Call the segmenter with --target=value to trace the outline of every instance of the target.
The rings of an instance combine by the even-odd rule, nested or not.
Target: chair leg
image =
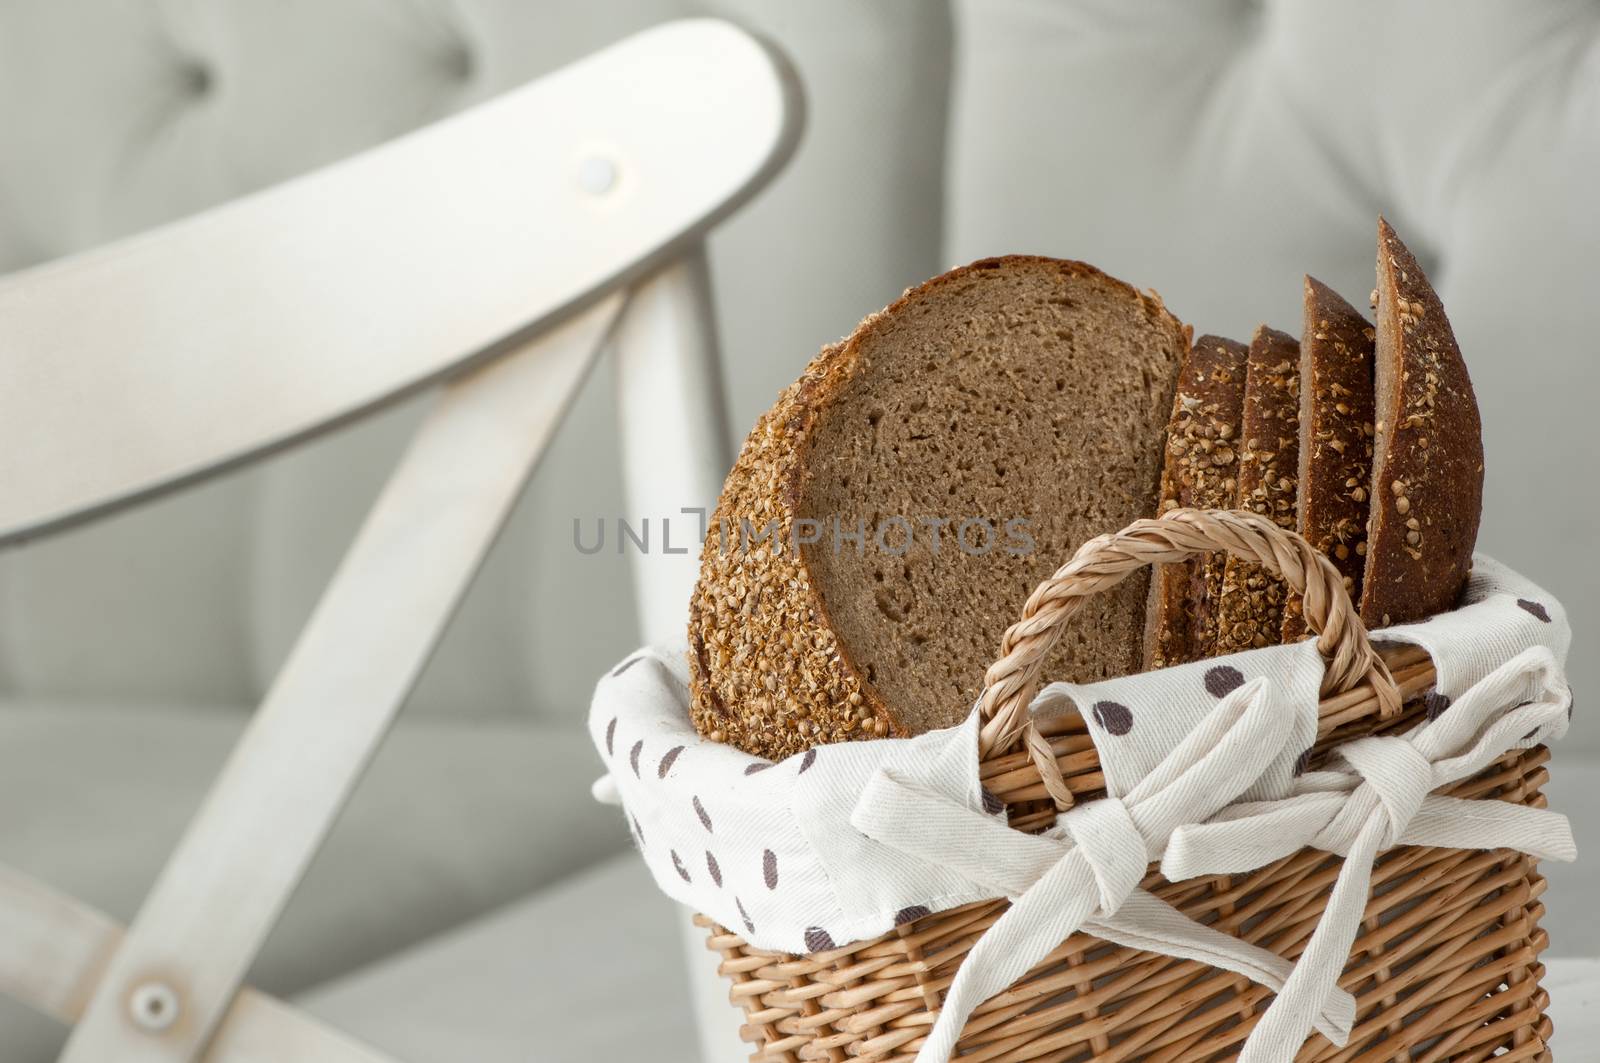
[[[689,597],[698,571],[699,539],[732,459],[722,386],[707,266],[702,246],[637,287],[618,330],[620,420],[622,428],[626,497],[634,520],[649,519],[653,528],[671,528],[673,553],[665,553],[665,533],[652,541],[653,554],[633,556],[640,631],[650,644],[669,643],[683,638]],[[727,989],[717,973],[717,958],[706,950],[704,933],[692,925],[685,911],[682,928],[685,957],[701,1040],[701,1058],[710,1063],[736,1063],[749,1056],[738,1035],[741,1016],[727,1001]]]
[[[617,331],[619,420],[621,425],[624,487],[631,520],[648,521],[652,532],[649,551],[635,551],[632,558],[640,628],[647,642],[659,643],[682,637],[688,601],[698,569],[699,537],[731,460],[708,273],[703,247],[698,247],[635,287]]]

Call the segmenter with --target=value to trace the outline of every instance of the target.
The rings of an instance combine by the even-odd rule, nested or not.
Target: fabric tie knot
[[[1244,1044],[1239,1063],[1277,1063],[1294,1057],[1313,1027],[1339,1046],[1347,1043],[1354,1015],[1354,1000],[1336,984],[1361,923],[1373,862],[1383,850],[1402,844],[1471,848],[1509,847],[1540,857],[1571,859],[1575,853],[1566,819],[1548,811],[1494,800],[1468,801],[1433,794],[1436,789],[1472,775],[1544,729],[1564,729],[1568,693],[1550,651],[1541,647],[1517,656],[1456,699],[1449,714],[1403,736],[1364,737],[1339,747],[1329,770],[1304,774],[1282,798],[1238,803],[1238,798],[1286,749],[1293,713],[1273,700],[1271,683],[1259,678],[1232,691],[1181,743],[1127,793],[1074,806],[1044,835],[1022,834],[981,810],[883,770],[873,777],[852,813],[852,824],[873,840],[965,876],[1014,901],[971,949],[946,993],[942,1009],[918,1054],[918,1063],[944,1063],[974,1008],[1021,977],[1080,928],[1116,944],[1202,962],[1244,975],[1277,991],[1277,997]],[[1309,845],[1346,856],[1322,917],[1296,964],[1199,924],[1139,887],[1149,860],[1158,857],[1168,880],[1252,871]]]
[[[1576,852],[1565,817],[1544,810],[1495,800],[1467,800],[1437,795],[1433,791],[1478,773],[1504,754],[1547,730],[1564,731],[1570,695],[1550,650],[1537,646],[1518,655],[1456,698],[1448,713],[1403,736],[1367,737],[1341,745],[1327,770],[1302,775],[1291,793],[1279,799],[1235,804],[1203,822],[1176,827],[1162,861],[1162,872],[1172,881],[1263,866],[1309,845],[1345,857],[1321,918],[1289,979],[1244,1045],[1239,1063],[1274,1063],[1294,1057],[1337,984],[1362,921],[1374,861],[1382,851],[1404,844],[1473,849],[1511,848],[1541,858],[1572,860]],[[1341,1046],[1347,1038],[1329,1038]]]
[[[1138,828],[1122,799],[1108,798],[1076,805],[1061,816],[1059,824],[1065,834],[1072,838],[1093,876],[1097,894],[1097,910],[1102,915],[1108,916],[1117,912],[1143,879],[1152,855],[1150,845]]]
[[[939,1015],[917,1055],[920,1063],[947,1061],[973,1008],[1021,977],[1079,928],[1116,944],[1198,962],[1242,975],[1275,991],[1286,984],[1292,968],[1282,957],[1198,923],[1139,887],[1151,859],[1160,853],[1173,829],[1187,821],[1212,815],[1248,787],[1272,759],[1285,752],[1293,714],[1275,700],[1270,682],[1259,678],[1229,693],[1194,731],[1126,795],[1080,804],[1064,813],[1046,835],[1016,832],[997,818],[886,769],[874,775],[852,811],[851,824],[874,841],[961,875],[1014,902],[971,949],[946,993]],[[1314,1023],[1332,1038],[1347,1034],[1355,1013],[1353,997],[1337,990],[1327,995]]]
[[[1360,785],[1341,805],[1325,827],[1308,841],[1313,847],[1346,856],[1364,828],[1375,820],[1381,824],[1376,842],[1380,851],[1395,846],[1404,834],[1431,791],[1435,788],[1434,766],[1411,741],[1403,737],[1379,736],[1357,739],[1340,747],[1339,756],[1360,779]]]

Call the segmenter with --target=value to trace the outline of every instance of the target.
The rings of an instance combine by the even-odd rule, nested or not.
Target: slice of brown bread
[[[1301,435],[1297,531],[1315,548],[1330,558],[1343,577],[1353,602],[1361,600],[1375,428],[1373,359],[1375,331],[1362,314],[1326,285],[1307,275],[1304,282],[1304,311],[1301,350]],[[1296,597],[1285,610],[1283,641],[1296,641],[1308,632]]]
[[[1036,257],[1010,257],[973,263],[914,288],[839,344],[825,349],[754,427],[725,485],[703,553],[690,619],[691,713],[700,732],[773,759],[823,743],[953,725],[969,712],[1001,638],[1035,586],[1089,538],[1155,512],[1161,450],[1176,374],[1191,334],[1158,300],[1083,264]],[[1131,581],[1090,601],[1047,667],[1050,678],[1090,680],[1134,671],[1139,663],[1144,589]]]
[[[1206,334],[1196,341],[1182,365],[1167,431],[1160,494],[1162,511],[1180,507],[1232,508],[1237,488],[1237,448],[1246,378],[1247,346],[1234,341]],[[1225,562],[1219,553],[1204,558],[1158,568],[1151,593],[1145,639],[1145,665],[1154,669],[1210,656],[1215,645],[1217,628],[1214,606],[1220,595]]]
[[[1442,304],[1413,256],[1382,217],[1378,229],[1375,378],[1376,406],[1374,470],[1361,614],[1369,628],[1415,620],[1452,608],[1467,580],[1481,511],[1484,466],[1479,413],[1470,379]]]
[[[1300,343],[1286,333],[1261,325],[1254,333],[1248,353],[1240,432],[1237,483],[1233,507],[1262,514],[1284,528],[1295,528],[1300,439]],[[1217,632],[1213,656],[1279,643],[1288,587],[1261,565],[1229,556],[1225,558],[1221,596],[1216,606]]]

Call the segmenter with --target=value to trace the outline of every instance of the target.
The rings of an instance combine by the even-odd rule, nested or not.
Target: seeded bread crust
[[[1168,432],[1161,487],[1161,511],[1180,507],[1231,508],[1237,491],[1237,444],[1241,422],[1248,352],[1245,344],[1208,334],[1197,339],[1181,369]],[[1145,645],[1146,667],[1158,668],[1211,656],[1217,638],[1217,620],[1213,609],[1220,595],[1225,563],[1219,554],[1187,562],[1160,566],[1153,581]]]
[[[925,312],[944,288],[982,270],[1055,268],[1068,277],[1090,279],[1129,301],[1129,311],[1169,339],[1171,366],[1165,380],[1146,380],[1163,405],[1171,391],[1176,362],[1189,343],[1189,329],[1170,315],[1153,294],[1141,293],[1085,264],[1022,255],[974,262],[910,290],[887,309],[869,317],[844,341],[825,348],[754,426],[725,484],[702,552],[701,573],[690,604],[691,719],[702,735],[775,760],[822,744],[912,732],[904,716],[887,704],[836,631],[805,552],[788,548],[812,473],[814,445],[830,411],[867,365],[862,344],[879,340],[901,315]],[[1137,666],[1141,589],[1134,588],[1128,603],[1129,637],[1122,646],[1129,671]],[[759,529],[771,521],[777,544],[740,549],[737,540],[744,521]],[[1146,513],[1155,511],[1156,467],[1151,453]],[[995,647],[1011,616],[992,618]],[[956,446],[983,446],[963,435],[951,439]],[[1039,558],[1046,572],[1065,558]],[[990,456],[1026,461],[1026,454]]]
[[[1376,332],[1364,316],[1325,284],[1309,276],[1304,281],[1304,321],[1301,348],[1301,443],[1299,467],[1299,509],[1296,530],[1314,547],[1330,559],[1344,579],[1352,601],[1361,602],[1367,547],[1367,532],[1375,426],[1373,357]],[[1283,642],[1297,641],[1308,633],[1296,596],[1285,609]]]
[[[1375,471],[1361,614],[1369,628],[1419,619],[1453,608],[1467,580],[1481,512],[1484,463],[1479,412],[1470,379],[1442,304],[1410,251],[1381,216],[1378,231],[1375,380],[1376,396]]]
[[[1244,445],[1238,456],[1238,474],[1234,508],[1260,513],[1286,529],[1295,528],[1299,467],[1300,345],[1292,336],[1261,324],[1254,333],[1248,353],[1240,435]],[[1276,644],[1280,639],[1288,587],[1261,565],[1229,556],[1225,559],[1221,596],[1217,605],[1218,627],[1214,655]]]

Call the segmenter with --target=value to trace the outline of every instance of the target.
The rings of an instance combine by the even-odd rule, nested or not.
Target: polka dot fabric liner
[[[744,935],[757,948],[803,954],[881,935],[899,924],[992,896],[950,869],[910,857],[866,837],[850,823],[874,773],[888,771],[991,817],[1004,817],[1003,805],[979,785],[976,713],[956,727],[907,739],[884,739],[825,746],[774,763],[699,737],[689,722],[686,649],[681,646],[646,648],[630,655],[599,681],[590,709],[589,730],[608,772],[596,785],[596,796],[619,801],[654,880],[666,894]],[[1035,699],[1032,711],[1043,717],[1079,709],[1087,722],[1112,796],[1124,796],[1234,689],[1257,678],[1267,681],[1273,701],[1295,714],[1292,739],[1240,798],[1266,801],[1285,795],[1315,738],[1322,663],[1311,640],[1090,684],[1051,683]],[[1546,646],[1564,666],[1571,637],[1564,610],[1551,594],[1480,553],[1460,609],[1374,634],[1374,641],[1418,644],[1432,655],[1439,679],[1424,701],[1433,719],[1487,674],[1531,647]],[[1534,732],[1521,745],[1534,745],[1544,737]]]

